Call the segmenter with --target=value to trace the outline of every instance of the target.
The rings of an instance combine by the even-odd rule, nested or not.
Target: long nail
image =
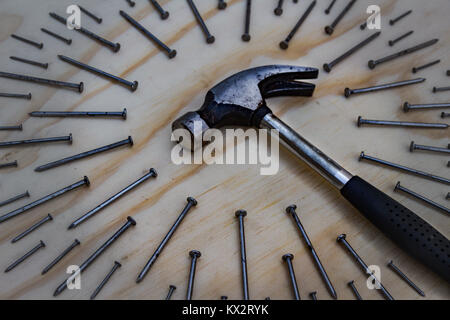
[[[215,39],[215,38],[209,31],[205,23],[196,6],[193,1],[194,0],[187,0],[188,4],[192,11],[205,36],[206,40],[207,43],[210,44],[214,43]]]
[[[23,127],[21,123],[20,125],[6,126],[0,126],[0,130],[5,131],[22,131],[23,129]]]
[[[59,190],[40,199],[30,203],[22,207],[0,216],[0,223],[2,223],[9,219],[21,214],[38,206],[44,203],[60,196],[70,191],[83,186],[89,186],[90,182],[86,175],[83,179],[71,185]]]
[[[331,0],[331,2],[327,8],[326,8],[324,12],[328,15],[331,11],[333,7],[336,2],[336,0]]]
[[[7,268],[5,271],[5,273],[9,272],[21,263],[27,259],[35,253],[40,249],[45,247],[45,244],[41,239],[40,243],[28,252],[25,255],[18,259],[13,263],[9,266]]]
[[[136,225],[136,221],[132,218],[128,217],[126,223],[117,231],[101,246],[86,260],[81,264],[76,275],[81,274],[85,270],[103,253],[127,230],[132,226]],[[67,288],[67,284],[73,279],[74,275],[72,275],[60,284],[55,291],[53,295],[56,296],[63,292]]]
[[[35,111],[28,114],[32,117],[86,117],[88,118],[101,117],[122,118],[123,120],[127,120],[127,109],[124,107],[123,111],[113,112],[108,112],[86,111],[73,111],[69,112],[63,111]]]
[[[228,4],[224,1],[226,0],[218,0],[218,8],[219,10],[223,10],[226,9],[227,5]]]
[[[246,6],[245,21],[244,32],[241,38],[243,41],[247,42],[251,40],[250,31],[250,26],[251,12],[252,0],[247,0],[246,2]]]
[[[450,91],[450,86],[448,87],[433,87],[433,88],[432,92],[435,93],[439,92]]]
[[[432,104],[417,104],[413,105],[408,103],[409,102],[405,102],[403,106],[404,113],[405,112],[407,112],[411,110],[413,111],[416,110],[426,110],[442,108],[448,108],[450,107],[450,103],[444,103],[438,104],[440,103]]]
[[[363,160],[367,160],[400,170],[406,172],[416,175],[421,176],[428,179],[447,184],[450,184],[450,179],[445,178],[438,176],[425,172],[394,163],[366,155],[364,152],[361,152],[359,159],[360,161]]]
[[[41,31],[51,36],[52,36],[57,39],[66,43],[67,45],[71,45],[72,41],[72,39],[68,39],[57,34],[47,29],[43,28],[41,28]]]
[[[442,112],[441,114],[441,118],[445,118],[450,117],[450,113]]]
[[[411,11],[413,10],[408,10],[408,11],[402,14],[396,18],[390,20],[389,23],[392,26],[397,22],[404,18],[413,12]]]
[[[150,0],[151,4],[153,5],[160,15],[161,19],[164,20],[168,18],[169,16],[169,12],[164,10],[160,4],[155,0]]]
[[[14,238],[13,238],[11,242],[14,243],[20,240],[29,234],[34,231],[47,222],[53,220],[53,218],[49,213],[48,215],[36,223],[20,234]]]
[[[287,263],[289,275],[293,291],[295,299],[296,300],[301,300],[296,279],[295,274],[292,263],[292,261],[294,257],[292,254],[286,254],[282,256],[282,260],[286,262]]]
[[[274,14],[278,16],[281,16],[283,12],[283,9],[282,8],[284,0],[278,0],[278,3],[275,9],[274,10]]]
[[[332,35],[334,31],[335,28],[342,19],[350,10],[357,0],[351,0],[347,5],[341,12],[338,16],[333,22],[332,24],[325,27],[325,33],[329,35]]]
[[[153,177],[158,177],[155,169],[151,168],[148,173],[143,176],[122,190],[88,212],[84,214],[84,215],[77,219],[69,225],[68,229],[72,229],[78,226],[96,214],[100,211],[131,191],[144,182]]]
[[[31,65],[41,67],[39,68],[47,69],[48,67],[48,63],[43,63],[35,61],[22,58],[14,56],[10,56],[10,59],[21,62]]]
[[[88,16],[94,20],[99,24],[103,23],[102,22],[102,18],[99,17],[89,11],[83,7],[79,5],[77,6],[81,9],[79,10],[84,13]]]
[[[121,264],[117,261],[115,261],[113,267],[95,290],[92,294],[90,298],[92,301],[97,296],[106,284],[110,279],[112,275],[116,272],[117,269],[121,267]]]
[[[176,286],[172,285],[171,286],[170,284],[168,293],[165,299],[166,300],[170,300],[172,296],[174,291],[176,290]]]
[[[314,0],[309,6],[299,19],[294,27],[285,39],[286,40],[281,41],[279,45],[281,49],[287,50],[286,49],[288,48],[289,44],[289,43],[299,29],[311,12],[315,6],[316,4],[316,0]]]
[[[414,33],[414,31],[412,30],[402,35],[395,39],[391,40],[388,41],[388,45],[391,46],[393,46],[398,42],[406,38]]]
[[[48,265],[44,268],[41,274],[43,275],[45,274],[51,269],[60,261],[73,249],[81,243],[78,239],[75,239],[73,243],[67,248],[59,255]]]
[[[22,37],[14,34],[12,34],[11,37],[18,40],[31,45],[36,47],[40,49],[42,49],[44,45],[43,43],[39,43]]]
[[[344,94],[346,98],[351,97],[349,96],[357,94],[375,92],[383,90],[397,88],[409,85],[411,85],[424,82],[427,79],[423,78],[418,78],[409,80],[390,83],[375,86],[364,88],[355,89],[345,88]]]
[[[55,80],[40,78],[26,75],[16,74],[4,72],[0,72],[0,77],[7,78],[24,81],[36,83],[40,84],[66,88],[75,89],[80,93],[82,93],[84,88],[84,86],[83,82],[78,83],[80,84],[66,82]]]
[[[394,191],[400,191],[405,193],[441,211],[442,211],[448,215],[450,215],[450,209],[431,200],[401,185],[400,182],[397,182],[396,187],[395,185]]]
[[[425,297],[425,293],[411,280],[396,266],[394,264],[392,260],[387,265],[396,273],[406,282],[420,295],[424,297]]]
[[[131,0],[126,0],[126,1],[129,5],[130,7],[134,7],[135,6],[135,2]]]
[[[122,140],[115,143],[98,148],[91,150],[78,154],[61,159],[35,168],[35,172],[40,172],[48,170],[68,163],[85,158],[90,156],[108,151],[126,145],[133,146],[133,141],[130,135],[128,139]]]
[[[147,274],[152,266],[154,264],[166,245],[174,234],[176,230],[183,220],[192,207],[197,205],[197,201],[192,197],[188,197],[187,200],[188,202],[175,222],[152,255],[142,270],[139,274],[136,280],[137,283],[141,282]]]
[[[441,60],[439,59],[434,61],[433,61],[429,63],[422,65],[418,67],[413,67],[412,69],[412,73],[417,73],[419,71],[427,68],[437,64],[441,62]]]
[[[363,299],[359,293],[355,285],[354,284],[354,280],[353,280],[349,282],[348,281],[348,285],[351,289],[358,301],[359,300],[363,300]]]
[[[6,93],[0,93],[0,97],[16,98],[23,99],[31,100],[32,96],[32,94],[31,93],[25,94]]]
[[[56,137],[46,138],[33,139],[23,140],[2,142],[0,142],[0,148],[3,147],[12,147],[20,145],[28,145],[44,143],[67,141],[70,144],[72,144],[72,133],[67,136]]]
[[[131,82],[119,77],[106,72],[78,61],[66,56],[62,55],[58,55],[58,56],[61,60],[71,64],[82,69],[96,74],[117,82],[126,86],[133,92],[137,89],[138,85],[138,81]]]
[[[317,293],[315,290],[314,292],[312,292],[308,295],[312,298],[310,299],[315,301],[318,300],[317,297]]]
[[[25,197],[29,197],[30,195],[28,191],[26,191],[26,192],[13,197],[8,199],[1,202],[0,203],[0,207],[4,206],[19,200],[25,198]]]
[[[248,276],[247,269],[246,251],[245,238],[244,221],[244,217],[248,214],[245,210],[239,210],[235,212],[235,216],[238,218],[239,224],[239,233],[240,245],[241,263],[242,279],[244,300],[249,300]]]
[[[450,149],[448,148],[436,147],[432,146],[420,145],[414,143],[414,141],[412,141],[410,145],[410,152],[412,152],[416,150],[428,151],[442,153],[446,154],[450,154]]]
[[[390,126],[397,127],[420,128],[426,128],[431,129],[429,128],[438,129],[444,129],[448,128],[448,124],[440,123],[431,123],[413,122],[397,121],[375,120],[364,119],[360,116],[359,115],[357,122],[358,127],[361,127],[363,125],[373,125]]]
[[[16,159],[15,161],[7,163],[4,163],[0,164],[0,169],[8,168],[13,167],[17,167],[18,165],[18,163]]]
[[[197,260],[201,257],[201,252],[196,250],[190,250],[189,254],[191,258],[191,263],[188,281],[187,291],[186,300],[192,300],[193,291],[195,276]]]

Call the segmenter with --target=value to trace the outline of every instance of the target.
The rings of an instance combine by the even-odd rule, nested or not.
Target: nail
[[[336,0],[332,0],[328,7],[327,8],[326,10],[325,8],[325,14],[327,14],[328,15],[331,11],[333,7],[336,2]]]
[[[313,293],[312,291],[309,295],[311,298],[311,300],[318,300],[317,297],[317,293],[315,290]]]
[[[8,163],[6,163],[0,164],[0,169],[2,169],[12,167],[17,167],[18,165],[18,163],[16,159],[15,161]]]
[[[307,246],[310,251],[322,277],[331,295],[335,299],[337,299],[337,294],[321,262],[319,257],[312,244],[307,233],[302,224],[296,212],[297,206],[295,205],[291,205],[286,208],[286,212],[292,216]]]
[[[290,41],[299,29],[303,23],[309,15],[315,6],[316,4],[316,0],[314,0],[309,6],[302,16],[300,18],[294,27],[285,39],[284,41],[281,41],[279,45],[281,49],[287,50]]]
[[[4,201],[0,202],[0,207],[4,206],[19,200],[25,198],[25,197],[29,197],[30,195],[28,191],[24,192],[26,193],[20,194]]]
[[[341,62],[345,59],[347,58],[360,49],[364,47],[377,38],[381,33],[382,32],[376,32],[361,42],[356,45],[340,56],[331,62],[329,63],[324,63],[323,68],[326,72],[330,72],[334,66]]]
[[[277,6],[274,10],[274,14],[278,16],[281,16],[283,12],[283,9],[282,8],[284,0],[278,0],[278,2]]]
[[[355,3],[357,1],[355,0],[351,0],[347,5],[341,12],[338,16],[333,22],[332,24],[325,27],[325,33],[329,35],[332,35],[334,31],[335,28],[341,20],[349,11]]]
[[[32,96],[32,94],[31,93],[27,94],[23,94],[7,93],[0,93],[0,97],[16,98],[23,99],[31,100]]]
[[[5,273],[9,272],[21,263],[27,259],[35,253],[40,249],[44,247],[45,247],[45,243],[41,240],[40,239],[40,243],[28,252],[25,255],[18,259],[13,263],[9,266],[7,268],[5,271]]]
[[[130,7],[134,7],[135,6],[135,2],[131,0],[126,0],[126,1],[129,5]]]
[[[215,37],[211,35],[205,23],[196,6],[193,1],[194,0],[187,0],[188,4],[190,7],[195,17],[203,32],[205,36],[206,40],[207,43],[210,44],[214,43],[215,39]]]
[[[396,273],[406,282],[420,295],[424,297],[425,297],[425,293],[412,281],[396,266],[394,264],[392,260],[387,265]]]
[[[433,39],[415,46],[390,55],[377,60],[370,60],[368,63],[369,69],[373,69],[378,65],[395,59],[412,53],[430,46],[433,45],[439,41],[439,39]]]
[[[413,122],[397,121],[375,120],[364,119],[360,116],[359,116],[357,121],[358,127],[360,127],[365,124],[374,125],[381,125],[398,127],[421,128],[425,128],[444,129],[448,128],[448,124],[440,123],[431,123]]]
[[[441,118],[445,118],[450,117],[450,113],[442,112],[441,114]]]
[[[167,52],[169,59],[171,59],[175,57],[177,53],[177,51],[170,48],[139,23],[125,12],[121,10],[120,15],[125,19],[139,31],[156,44],[158,47]]]
[[[448,91],[450,91],[450,87],[433,87],[433,93]]]
[[[71,185],[59,190],[40,199],[30,203],[22,207],[0,216],[0,223],[2,223],[9,219],[21,214],[38,206],[48,201],[58,197],[70,191],[82,186],[89,186],[90,182],[86,175],[83,179]]]
[[[49,213],[48,215],[39,221],[23,232],[14,238],[13,238],[11,242],[14,243],[20,240],[32,232],[37,229],[45,223],[54,219],[53,218]]]
[[[83,63],[66,56],[62,55],[58,55],[58,56],[61,60],[71,64],[84,70],[89,71],[96,74],[117,82],[126,86],[133,92],[137,89],[138,85],[138,81],[131,82],[101,70]]]
[[[282,256],[282,260],[286,262],[287,263],[289,275],[293,291],[295,300],[301,300],[298,288],[294,270],[293,268],[292,261],[294,257],[292,254],[286,254]]]
[[[445,198],[446,200],[450,200],[450,192],[448,193],[447,194]],[[450,164],[450,160],[449,163],[448,164]],[[448,166],[449,166],[450,165],[448,165]]]
[[[252,0],[247,0],[246,3],[245,23],[245,26],[243,35],[241,37],[242,41],[249,42],[251,39],[250,32],[250,28],[251,10]]]
[[[441,62],[441,60],[437,59],[439,60],[436,60],[431,62],[418,67],[413,67],[412,69],[412,73],[417,73],[419,71],[432,66],[437,64]]]
[[[413,34],[415,32],[412,30],[402,35],[395,39],[391,40],[388,41],[389,46],[393,46],[398,42]]]
[[[168,293],[165,299],[166,300],[170,300],[172,295],[174,294],[172,293],[176,290],[176,286],[172,285],[171,286],[170,284]]]
[[[77,219],[69,225],[68,229],[72,229],[78,226],[111,204],[134,189],[138,186],[152,177],[157,177],[157,173],[155,169],[151,168],[148,173],[143,176],[105,201],[79,218]]]
[[[71,156],[52,162],[40,166],[34,169],[36,172],[40,172],[48,170],[53,168],[58,167],[71,162],[89,157],[93,155],[105,152],[125,145],[133,146],[133,141],[130,135],[128,139],[122,140],[115,143],[111,144],[98,148],[94,149],[78,154]]]
[[[410,152],[413,152],[414,150],[418,150],[435,152],[447,154],[450,154],[450,149],[448,148],[436,147],[432,146],[418,145],[413,142],[415,141],[411,141],[410,148]]]
[[[391,19],[389,22],[389,23],[392,27],[394,24],[402,19],[412,13],[412,10],[408,10],[408,11],[402,14],[396,18],[395,19]]]
[[[360,25],[360,28],[361,30],[365,30],[367,26],[367,21],[366,21]]]
[[[73,111],[69,112],[63,111],[35,111],[28,114],[32,117],[88,117],[86,118],[93,117],[102,117],[121,118],[126,121],[127,117],[127,109],[124,107],[123,111],[113,112],[108,112],[86,111]]]
[[[64,42],[68,45],[71,45],[72,41],[72,39],[68,39],[57,34],[44,28],[41,28],[41,31],[49,35],[54,37],[55,38]]]
[[[23,127],[21,123],[20,125],[8,126],[0,126],[0,130],[5,131],[22,131],[23,129]]]
[[[425,172],[414,169],[401,165],[390,162],[380,159],[366,155],[364,152],[361,152],[359,159],[360,161],[363,160],[367,160],[394,168],[398,169],[402,171],[421,176],[428,179],[447,184],[450,184],[450,179],[445,178],[441,177]]]
[[[42,49],[44,45],[43,43],[38,43],[34,41],[24,38],[20,36],[18,36],[14,34],[12,34],[11,37],[18,40],[23,42],[34,46],[40,49]]]
[[[45,274],[51,269],[60,261],[73,249],[81,243],[78,239],[75,239],[73,243],[67,248],[59,255],[47,266],[44,268],[41,274],[43,275]]]
[[[151,4],[153,5],[160,15],[161,19],[164,20],[168,18],[169,16],[169,12],[165,11],[161,6],[156,0],[150,0]]]
[[[439,108],[446,108],[450,107],[450,103],[432,104],[416,104],[414,105],[407,102],[405,102],[403,106],[404,113],[405,112],[407,112],[411,110],[413,111],[422,109],[427,110]]]
[[[223,10],[226,9],[227,5],[228,4],[224,1],[226,0],[219,0],[218,3],[218,8],[219,10]]]
[[[400,182],[397,182],[396,187],[395,185],[394,191],[401,191],[415,198],[420,200],[425,203],[437,209],[442,211],[447,214],[450,215],[450,209],[431,200],[405,187],[401,186]]]
[[[240,249],[241,257],[241,264],[242,276],[243,290],[244,300],[249,300],[248,277],[247,271],[246,250],[245,241],[244,222],[244,218],[247,214],[248,213],[244,210],[239,210],[235,212],[235,216],[238,218],[239,224]]]
[[[221,300],[228,300],[228,296],[221,296]]]
[[[447,70],[446,75],[449,76],[450,76],[450,70]]]
[[[358,301],[359,300],[363,300],[363,298],[362,298],[354,284],[354,280],[353,280],[349,282],[348,281],[348,285],[352,290]]]
[[[75,275],[80,274],[92,264],[101,254],[105,252],[107,248],[117,240],[125,231],[129,229],[130,226],[136,226],[136,221],[131,217],[127,217],[127,221],[119,230],[115,232],[113,236],[110,238],[101,246],[86,260],[81,264],[79,269],[77,273],[71,276],[62,282],[55,291],[53,295],[57,296],[67,288],[67,283],[71,281]]]
[[[69,136],[53,137],[47,138],[33,139],[14,141],[0,142],[0,148],[3,147],[12,147],[20,145],[27,145],[44,143],[55,142],[67,141],[70,144],[72,144],[72,134],[67,135]]]
[[[338,243],[342,243],[353,257],[355,258],[365,273],[369,274],[372,279],[379,287],[384,296],[387,300],[394,300],[394,299],[377,278],[370,271],[370,270],[366,264],[351,246],[346,240],[346,234],[342,234],[338,236],[337,241]]]
[[[94,20],[99,24],[103,23],[102,22],[102,18],[99,17],[89,11],[83,7],[79,5],[78,6],[81,12],[85,13],[88,16]]]
[[[117,269],[121,267],[121,264],[117,261],[115,261],[113,267],[95,290],[92,294],[90,298],[92,301],[98,295],[105,285],[110,279]]]
[[[187,290],[186,300],[192,300],[193,289],[195,276],[196,267],[197,261],[201,256],[201,252],[196,250],[193,250],[189,252],[189,254],[191,258],[191,263],[189,277],[188,283]]]
[[[78,90],[79,94],[83,92],[84,86],[83,82],[80,82],[79,84],[60,81],[48,79],[41,78],[25,75],[16,74],[3,72],[0,72],[0,77],[7,78],[24,81],[36,83],[46,85],[69,88]]]
[[[81,33],[94,40],[105,46],[110,48],[113,52],[118,52],[120,49],[120,44],[118,43],[114,43],[101,37],[94,33],[82,27],[78,28],[80,29],[75,28],[74,30]],[[65,25],[67,24],[67,22],[65,18],[60,16],[55,13],[52,12],[48,14],[53,18]]]
[[[192,197],[188,197],[187,200],[188,202],[183,210],[175,222],[161,242],[142,270],[139,274],[136,280],[137,283],[141,282],[145,277],[154,263],[155,263],[157,259],[162,252],[164,248],[171,238],[180,224],[183,220],[192,207],[197,205],[197,201]]]
[[[423,78],[417,78],[415,79],[407,80],[379,85],[370,87],[364,88],[355,89],[345,88],[344,92],[344,96],[347,98],[351,96],[351,95],[365,93],[375,92],[383,90],[396,88],[415,84],[424,82],[427,79]]]

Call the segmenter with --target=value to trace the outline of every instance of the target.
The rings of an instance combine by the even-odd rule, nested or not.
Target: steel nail
[[[75,239],[73,243],[67,248],[59,255],[47,266],[44,268],[41,274],[43,275],[45,274],[51,269],[60,261],[73,249],[81,243],[78,239]]]
[[[441,118],[445,118],[450,117],[450,113],[442,112],[441,114]]]
[[[187,0],[188,4],[192,11],[205,36],[206,40],[207,43],[210,44],[214,43],[215,39],[215,38],[209,31],[205,23],[196,6],[193,1],[194,0]]]
[[[0,126],[0,130],[5,131],[22,131],[23,129],[23,127],[21,123],[20,125],[6,126]]]
[[[166,51],[169,58],[171,59],[175,57],[177,53],[177,51],[168,47],[167,45],[160,40],[138,22],[130,16],[125,12],[121,10],[120,15],[139,31],[142,33],[153,42],[160,48],[165,51]]]
[[[450,70],[447,70],[446,73],[447,76],[450,76]]]
[[[102,117],[121,118],[126,121],[127,117],[127,109],[124,107],[123,111],[113,112],[108,112],[86,111],[72,111],[68,112],[64,111],[35,111],[28,114],[32,117],[89,117]]]
[[[442,211],[448,215],[450,215],[450,209],[431,200],[409,189],[405,187],[401,186],[400,182],[397,182],[396,187],[395,185],[394,191],[401,191],[431,206],[437,209]]]
[[[356,45],[340,56],[331,62],[330,63],[326,63],[323,65],[323,69],[327,72],[331,71],[333,67],[356,52],[360,49],[364,47],[377,38],[381,33],[382,32],[376,32],[361,42]]]
[[[63,61],[71,64],[84,70],[89,71],[96,74],[117,82],[129,87],[130,90],[134,92],[137,89],[138,85],[138,81],[131,82],[119,77],[106,72],[78,61],[66,56],[62,55],[58,55],[59,58]]]
[[[424,82],[427,79],[423,78],[417,78],[415,79],[407,80],[379,85],[370,87],[364,88],[355,89],[345,88],[344,93],[344,97],[348,98],[352,95],[357,94],[375,92],[383,90],[397,88],[409,85],[411,85]]]
[[[392,260],[387,265],[396,273],[406,282],[420,295],[424,297],[425,297],[425,293],[411,280],[396,266],[394,264]]]
[[[389,23],[392,26],[397,22],[404,18],[405,17],[412,13],[412,10],[408,10],[408,11],[402,14],[396,18],[390,20]]]
[[[32,96],[32,94],[31,93],[25,94],[6,93],[5,93],[0,93],[0,97],[17,98],[31,100]]]
[[[28,191],[26,191],[26,192],[13,197],[8,199],[1,202],[0,203],[0,207],[4,206],[19,200],[25,198],[25,197],[29,197],[30,195]]]
[[[43,43],[39,43],[22,37],[14,34],[12,34],[11,37],[18,40],[23,42],[34,46],[40,49],[42,49],[44,45]]]
[[[126,145],[133,146],[133,141],[130,135],[128,138],[99,148],[94,149],[78,154],[71,156],[42,165],[34,169],[36,172],[40,172],[48,170],[78,160],[111,150]]]
[[[99,24],[103,23],[102,22],[102,18],[99,17],[89,11],[83,7],[79,5],[78,6],[81,12],[85,13],[88,16],[94,20]]]
[[[129,5],[130,7],[134,7],[135,6],[135,2],[131,0],[126,0],[126,1]]]
[[[186,202],[188,202],[166,235],[156,249],[139,274],[136,280],[137,283],[141,282],[145,277],[154,263],[155,263],[157,259],[162,252],[164,248],[171,238],[180,224],[183,220],[192,207],[197,205],[197,200],[192,197],[188,197]]]
[[[117,231],[101,246],[86,260],[79,266],[78,272],[71,276],[65,280],[58,286],[53,295],[56,296],[63,292],[67,287],[67,283],[71,281],[73,277],[80,274],[85,270],[103,253],[127,230],[128,230],[130,226],[136,226],[136,221],[131,217],[127,217],[127,222]]]
[[[439,59],[434,61],[433,61],[429,63],[422,65],[418,67],[413,67],[412,69],[412,73],[417,73],[419,71],[427,68],[437,64],[441,62],[441,60]]]
[[[295,275],[294,269],[293,268],[292,261],[294,257],[293,255],[289,253],[282,256],[282,260],[286,262],[287,263],[289,275],[293,291],[295,300],[301,300]]]
[[[170,284],[168,293],[165,299],[166,300],[170,300],[172,296],[174,291],[176,290],[176,286],[172,285],[171,286]]]
[[[188,283],[187,290],[186,300],[192,300],[193,289],[195,276],[196,267],[197,261],[201,256],[201,252],[196,250],[190,250],[189,254],[191,258],[191,263],[189,277]]]
[[[243,292],[244,300],[249,300],[248,276],[247,271],[246,249],[245,242],[244,219],[244,218],[247,214],[248,213],[244,210],[239,210],[235,212],[235,216],[238,218],[239,224],[240,251],[241,255],[241,266],[242,274]]]
[[[370,156],[367,155],[363,152],[362,151],[359,158],[360,162],[362,160],[368,160],[377,163],[385,165],[389,167],[395,168],[400,170],[406,172],[420,176],[421,176],[428,179],[447,184],[450,184],[450,179],[445,178],[434,175],[429,173],[414,169],[387,161]]]
[[[309,295],[312,301],[313,300],[318,300],[317,297],[317,293],[315,290],[313,293],[312,291]]]
[[[367,21],[366,21],[360,25],[360,28],[361,30],[365,30],[367,26]]]
[[[325,33],[329,35],[332,35],[334,31],[335,28],[341,20],[349,11],[356,2],[358,0],[351,0],[332,23],[332,24],[325,27]]]
[[[336,0],[331,0],[331,2],[327,8],[326,8],[324,12],[328,15],[331,11],[333,7],[336,2]]]
[[[0,142],[0,148],[7,147],[12,147],[20,145],[28,145],[44,143],[67,141],[70,144],[72,144],[72,134],[67,135],[69,136],[54,137],[46,138],[33,139],[23,140],[14,141]]]
[[[24,255],[9,266],[7,268],[5,271],[5,273],[9,272],[21,263],[27,259],[35,253],[40,249],[44,247],[45,247],[45,243],[41,240],[40,239],[40,243]]]
[[[316,4],[316,0],[314,0],[309,6],[299,19],[294,27],[285,39],[286,40],[281,41],[279,45],[281,49],[287,50],[286,49],[288,48],[289,44],[290,41],[299,29],[311,12],[315,6]]]
[[[413,111],[416,110],[426,110],[442,108],[446,108],[450,107],[450,103],[444,103],[438,104],[440,103],[428,104],[415,104],[415,105],[407,103],[406,101],[403,105],[403,108],[404,112],[407,112],[411,110]]]
[[[442,153],[446,154],[450,154],[450,149],[448,148],[438,147],[422,145],[418,145],[413,142],[415,141],[411,141],[410,146],[410,152],[412,152],[416,150],[428,151]]]
[[[297,206],[295,205],[291,205],[286,208],[286,212],[292,216],[307,246],[310,251],[322,277],[331,295],[335,299],[337,299],[337,294],[321,262],[319,257],[312,244],[307,233],[300,220],[295,210],[296,210]]]
[[[354,280],[353,280],[349,282],[348,281],[348,285],[351,289],[358,301],[359,300],[363,300],[363,299],[359,293],[354,283]]]
[[[450,200],[450,192],[448,192],[445,198],[446,200]],[[450,165],[450,160],[449,163]]]
[[[228,300],[228,296],[221,296],[221,300]]]
[[[342,234],[337,237],[337,241],[338,243],[342,243],[353,257],[354,257],[365,273],[369,274],[370,276],[380,289],[384,296],[387,300],[394,300],[394,299],[377,278],[370,271],[367,265],[366,264],[346,240],[346,234]]]
[[[448,128],[448,124],[440,123],[431,123],[413,122],[397,121],[375,120],[364,119],[360,116],[359,115],[357,122],[358,127],[361,127],[363,125],[380,125],[398,127],[421,128],[422,128],[444,129]]]
[[[69,225],[68,229],[72,229],[78,226],[111,204],[137,187],[144,182],[153,177],[157,178],[157,173],[155,169],[151,168],[148,173],[143,176],[131,184],[100,204],[77,219]]]
[[[57,191],[42,198],[28,204],[22,207],[0,216],[0,223],[2,223],[9,219],[21,214],[38,206],[48,201],[58,197],[70,191],[85,185],[89,186],[90,182],[86,175],[83,179],[71,185]]]
[[[398,42],[413,34],[414,32],[415,31],[411,30],[395,39],[391,40],[388,41],[389,46],[393,46]]]
[[[161,19],[164,20],[168,18],[169,16],[169,12],[164,10],[160,4],[155,0],[150,0],[151,4],[153,5],[160,15]]]
[[[224,1],[226,0],[218,0],[218,8],[219,10],[223,10],[226,9],[227,5],[228,4]]]
[[[417,51],[428,47],[435,44],[440,40],[438,39],[434,39],[430,40],[415,46],[398,52],[388,56],[375,60],[369,60],[368,63],[368,67],[373,70],[376,66],[381,64],[409,54],[413,53]]]
[[[16,74],[4,72],[0,72],[0,77],[7,78],[24,81],[36,83],[40,84],[53,86],[64,87],[78,90],[79,94],[83,92],[84,86],[83,82],[80,82],[79,84],[60,81],[54,80],[35,77],[26,75]]]
[[[283,9],[282,8],[284,0],[278,0],[278,3],[275,9],[274,10],[274,14],[278,16],[281,16],[283,12]]]
[[[14,243],[20,240],[32,232],[37,229],[45,223],[54,219],[53,218],[49,213],[48,215],[33,225],[23,232],[17,236],[13,238],[11,242]]]
[[[78,28],[75,28],[74,30],[81,33],[94,40],[105,46],[109,47],[113,52],[117,52],[121,49],[119,48],[121,47],[119,43],[114,43],[101,37],[98,35],[82,27]],[[56,20],[65,25],[67,24],[67,19],[58,15],[52,12],[48,14]]]
[[[435,93],[439,92],[450,91],[450,86],[448,87],[433,87],[433,88],[432,92]]]
[[[244,32],[241,37],[242,41],[248,42],[251,40],[250,31],[251,10],[252,1],[253,0],[247,0],[246,2],[246,6],[245,21]]]
[[[64,42],[68,45],[71,45],[72,41],[72,39],[68,39],[57,34],[44,28],[41,28],[41,31],[49,35],[54,37],[55,38]]]
[[[92,301],[97,296],[106,284],[110,279],[117,269],[121,267],[121,264],[117,261],[115,261],[113,267],[95,290],[92,294],[90,298]]]
[[[15,161],[7,163],[4,163],[0,164],[0,169],[2,169],[12,167],[17,167],[18,165],[18,163],[16,159]]]

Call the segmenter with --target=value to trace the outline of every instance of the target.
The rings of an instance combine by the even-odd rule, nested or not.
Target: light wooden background
[[[320,67],[369,35],[358,28],[364,19],[368,2],[360,0],[339,25],[331,38],[323,33],[323,27],[331,22],[347,2],[339,0],[329,17],[323,13],[329,2],[321,0],[292,42],[288,51],[279,50],[278,44],[287,34],[311,1],[304,0],[295,5],[286,0],[284,14],[279,18],[272,13],[277,1],[263,0],[254,1],[251,25],[251,43],[241,42],[245,0],[230,0],[225,11],[216,10],[217,1],[196,0],[197,4],[217,42],[208,46],[185,1],[160,1],[171,17],[163,22],[146,0],[136,0],[137,6],[131,9],[123,0],[78,1],[105,19],[101,26],[83,15],[83,26],[123,45],[119,53],[114,53],[78,33],[70,31],[47,15],[51,10],[62,15],[71,1],[49,0],[43,1],[5,0],[0,3],[0,53],[2,70],[76,82],[83,81],[86,88],[84,94],[5,79],[0,80],[0,91],[33,93],[31,102],[0,98],[0,121],[1,125],[24,123],[24,132],[0,132],[0,141],[74,134],[74,145],[57,144],[0,150],[0,163],[18,159],[20,168],[3,170],[0,174],[0,201],[29,189],[32,197],[0,209],[3,214],[87,176],[91,179],[91,186],[70,193],[0,225],[0,268],[3,269],[42,239],[48,246],[8,274],[0,272],[0,297],[6,299],[50,299],[55,288],[66,277],[65,268],[71,264],[80,264],[132,215],[138,222],[82,275],[82,289],[63,292],[60,299],[87,299],[117,259],[123,264],[98,297],[112,299],[162,299],[171,283],[177,286],[173,299],[184,299],[190,259],[187,252],[193,248],[203,252],[197,268],[194,299],[242,298],[237,222],[233,212],[241,208],[249,211],[245,221],[251,299],[291,299],[292,293],[282,255],[289,252],[295,254],[294,265],[302,298],[317,290],[319,300],[330,298],[312,260],[291,220],[283,213],[286,206],[296,202],[299,215],[341,299],[354,299],[346,283],[353,278],[364,299],[381,299],[379,293],[366,289],[364,275],[345,250],[336,243],[336,236],[343,232],[365,261],[381,267],[382,281],[396,299],[419,299],[418,295],[385,266],[390,258],[426,292],[426,299],[449,299],[449,285],[401,251],[357,212],[321,177],[284,150],[280,152],[280,170],[276,176],[260,176],[258,166],[233,165],[172,165],[170,158],[170,124],[180,115],[201,105],[208,88],[235,72],[254,66],[279,63]],[[448,237],[450,233],[449,218],[400,194],[392,194],[397,181],[445,205],[448,186],[356,161],[362,149],[369,154],[448,177],[447,157],[428,153],[410,153],[408,149],[411,139],[421,144],[445,146],[449,139],[448,130],[414,130],[387,128],[357,128],[355,122],[358,115],[370,118],[441,122],[438,111],[403,114],[400,107],[405,100],[414,103],[449,102],[450,93],[431,94],[431,87],[449,85],[445,72],[450,66],[449,2],[445,0],[421,1],[369,1],[382,8],[382,36],[328,74],[321,72],[314,98],[279,98],[270,100],[269,105],[277,115],[353,173],[363,177],[416,212]],[[417,75],[427,77],[426,83],[392,91],[344,99],[344,87],[363,87],[379,83],[414,78],[411,68],[439,58],[442,63]],[[152,166],[160,173],[157,179],[149,181],[75,230],[65,230],[71,221],[143,175]],[[133,136],[136,145],[42,173],[33,172],[34,167],[56,159],[124,139],[129,135]],[[28,117],[27,113],[36,110],[119,110],[128,107],[128,120],[41,119]],[[200,203],[186,218],[144,281],[136,285],[136,276],[185,205],[189,194]],[[139,83],[136,93],[57,60],[56,54],[64,54]],[[120,9],[124,9],[179,53],[172,61],[118,15]],[[435,46],[370,71],[366,62],[436,37],[441,40]],[[9,243],[12,238],[48,213],[56,219],[16,244]],[[76,238],[83,243],[44,277],[40,271]],[[10,54],[51,63],[47,71],[8,60]],[[70,47],[40,32],[39,27],[45,27],[74,39]],[[43,41],[45,49],[39,50],[10,38],[12,33]],[[416,33],[391,49],[386,42],[411,29]],[[393,27],[386,22],[410,8],[414,10],[413,14]]]

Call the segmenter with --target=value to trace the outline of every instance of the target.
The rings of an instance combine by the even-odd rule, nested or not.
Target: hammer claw
[[[269,84],[262,90],[262,94],[264,99],[273,97],[286,96],[300,96],[311,97],[313,94],[316,85],[308,83],[297,81],[277,81]]]

